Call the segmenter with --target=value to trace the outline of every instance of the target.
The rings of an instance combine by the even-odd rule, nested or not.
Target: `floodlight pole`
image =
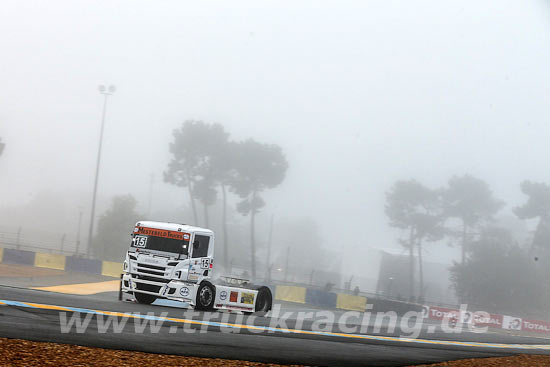
[[[99,92],[104,95],[104,99],[102,116],[101,123],[99,142],[94,184],[90,219],[90,223],[88,237],[87,249],[86,251],[87,257],[90,257],[92,244],[93,231],[95,215],[96,200],[98,183],[98,179],[100,167],[103,135],[106,116],[106,112],[107,102],[108,96],[113,94],[116,88],[112,85],[107,88],[103,85],[99,85]]]

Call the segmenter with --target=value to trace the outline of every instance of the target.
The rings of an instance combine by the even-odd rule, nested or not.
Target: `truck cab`
[[[247,280],[225,277],[220,277],[218,281],[213,281],[215,239],[214,232],[208,229],[181,224],[147,221],[138,221],[135,226],[131,235],[131,242],[123,266],[124,273],[121,280],[121,292],[133,295],[138,303],[150,304],[159,299],[167,299],[185,302],[198,309],[203,310],[223,309],[238,310],[248,313],[257,311],[266,312],[271,309],[272,295],[269,287],[251,285]]]

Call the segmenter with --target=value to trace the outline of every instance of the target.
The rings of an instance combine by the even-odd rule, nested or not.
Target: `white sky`
[[[384,194],[395,180],[413,178],[432,186],[442,186],[451,175],[469,173],[488,181],[498,197],[510,203],[506,210],[522,201],[518,185],[524,178],[549,182],[550,15],[548,2],[542,0],[422,1],[239,1],[201,2],[169,1],[1,1],[0,8],[0,136],[8,145],[0,161],[0,205],[18,205],[42,191],[89,193],[92,186],[102,100],[96,85],[106,82],[116,84],[118,90],[109,102],[99,191],[103,198],[131,192],[145,205],[151,172],[160,178],[169,158],[167,146],[172,130],[188,118],[223,123],[235,139],[251,138],[282,145],[291,166],[285,184],[266,195],[269,200],[264,216],[314,217],[323,227],[325,238],[353,245],[381,247],[394,242],[397,234],[389,228],[383,210]],[[158,182],[154,195],[164,206],[180,199],[182,191]]]

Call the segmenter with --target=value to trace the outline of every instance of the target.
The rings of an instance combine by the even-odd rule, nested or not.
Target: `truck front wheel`
[[[153,295],[136,292],[134,292],[135,299],[136,299],[138,303],[143,304],[150,304],[154,302],[157,298],[157,297]]]
[[[215,297],[215,288],[211,283],[207,282],[203,282],[199,287],[197,291],[196,296],[195,309],[199,310],[208,311],[212,310],[214,305]]]

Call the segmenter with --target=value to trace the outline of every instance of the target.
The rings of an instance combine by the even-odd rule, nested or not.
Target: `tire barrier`
[[[30,251],[26,251],[13,249],[4,249],[2,262],[5,263],[10,264],[29,265],[33,266],[35,259],[35,253]]]
[[[82,272],[94,274],[101,274],[102,270],[102,261],[98,260],[82,258],[73,256],[68,256],[66,262],[66,266],[65,270],[70,271]]]
[[[364,312],[367,304],[367,299],[366,297],[330,292],[324,290],[302,287],[281,285],[277,285],[274,292],[276,300],[306,304],[322,308],[350,310]]]
[[[81,258],[73,256],[69,256],[20,250],[4,248],[0,248],[0,263],[24,265],[74,272],[83,272],[93,274],[119,278],[122,271],[122,263]]]
[[[59,270],[65,270],[66,261],[66,257],[62,255],[51,254],[39,253],[35,253],[34,266]]]
[[[101,275],[113,277],[120,277],[120,273],[121,275],[123,271],[123,268],[122,263],[113,262],[109,261],[104,261],[103,260],[102,265]]]
[[[306,303],[306,288],[302,287],[292,286],[284,286],[276,285],[275,299],[285,301],[297,303],[302,303],[302,304]]]
[[[366,308],[367,301],[366,297],[350,295],[346,294],[338,294],[337,299],[336,308],[348,310],[364,312]]]
[[[330,308],[335,308],[337,304],[337,294],[335,293],[322,290],[312,289],[308,288],[306,292],[305,303],[312,305]]]

